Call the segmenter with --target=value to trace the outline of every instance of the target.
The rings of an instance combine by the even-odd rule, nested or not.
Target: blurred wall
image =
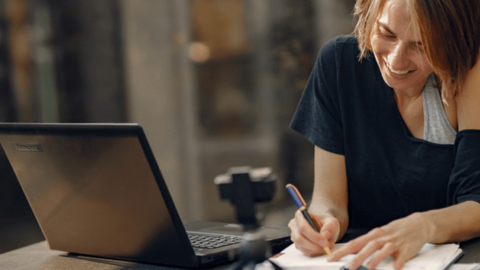
[[[226,172],[229,167],[248,165],[254,167],[270,166],[279,174],[278,195],[270,205],[281,205],[285,196],[284,186],[287,182],[296,184],[307,197],[313,185],[313,146],[304,138],[289,129],[289,124],[315,61],[318,50],[325,41],[339,34],[349,34],[353,29],[352,12],[353,0],[59,0],[0,0],[0,52],[0,109],[0,121],[43,122],[138,122],[143,127],[183,221],[198,220],[234,221],[234,211],[229,202],[220,201],[217,187],[212,183],[215,176]],[[1,158],[0,185],[0,220],[4,221],[0,227],[0,252],[43,239],[24,198],[7,164]],[[6,234],[15,235],[29,235],[25,240],[6,245]],[[260,211],[268,211],[269,206],[261,206]],[[15,225],[19,230],[11,231]]]
[[[284,197],[283,188],[285,182],[295,183],[302,190],[310,191],[312,187],[313,163],[313,147],[303,137],[289,130],[289,123],[305,85],[321,44],[339,34],[348,34],[353,30],[352,13],[353,1],[315,0],[296,1],[292,0],[202,0],[192,1],[122,0],[122,6],[127,87],[129,121],[138,122],[143,126],[181,216],[185,220],[203,219],[232,221],[234,212],[229,203],[220,201],[217,189],[213,182],[214,176],[226,172],[229,167],[248,165],[254,167],[270,166],[280,173],[278,201]]]
[[[88,1],[72,0],[67,1],[45,0],[0,0],[0,122],[126,122],[126,110],[124,74],[120,21],[119,0]],[[0,149],[0,253],[43,240],[44,238],[18,182],[2,149]]]

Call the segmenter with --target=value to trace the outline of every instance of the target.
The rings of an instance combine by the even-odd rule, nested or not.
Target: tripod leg
[[[272,265],[273,266],[275,270],[282,270],[284,269],[277,264],[270,260],[268,260]]]
[[[245,268],[249,270],[255,270],[256,263],[252,261],[248,263],[247,263]]]
[[[242,270],[246,263],[246,261],[242,260],[241,260],[237,262],[230,266],[229,270]]]
[[[230,270],[241,270],[245,269],[250,270],[255,270],[256,263],[254,261],[244,260],[240,260],[240,261],[232,265],[229,269]]]

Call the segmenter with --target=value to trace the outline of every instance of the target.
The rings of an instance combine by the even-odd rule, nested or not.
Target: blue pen
[[[308,212],[306,208],[306,203],[296,187],[291,184],[287,184],[286,187],[291,196],[295,202],[297,206],[302,213],[305,218],[309,223],[315,231],[319,232],[319,230],[316,226]],[[331,251],[330,251],[329,247],[323,247],[323,248],[328,255],[331,255]]]

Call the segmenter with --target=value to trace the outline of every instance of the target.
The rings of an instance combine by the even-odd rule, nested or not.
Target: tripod
[[[237,220],[244,225],[244,239],[241,244],[240,260],[231,266],[231,270],[249,269],[254,270],[256,265],[267,260],[271,263],[276,270],[281,270],[282,268],[268,259],[271,255],[271,246],[266,242],[264,237],[258,229],[259,225],[256,217],[255,202],[260,202],[270,200],[274,192],[274,177],[271,172],[262,177],[264,185],[262,188],[258,185],[261,181],[256,180],[253,185],[250,176],[250,170],[247,166],[242,168],[235,168],[230,171],[231,181],[228,185],[228,189],[221,189],[222,197],[229,198],[236,208]],[[269,194],[268,198],[257,198],[263,196]]]
[[[250,233],[248,232],[244,234],[244,239],[241,244],[241,249],[240,260],[231,266],[230,270],[241,270],[243,269],[254,270],[256,265],[263,262],[267,260],[271,263],[275,270],[282,270],[284,269],[268,259],[271,255],[270,247],[262,235],[257,231]]]

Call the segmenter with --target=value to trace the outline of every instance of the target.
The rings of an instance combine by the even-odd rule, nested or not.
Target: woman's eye
[[[380,29],[379,31],[381,35],[387,38],[395,38],[395,36],[394,36],[390,33],[387,31]]]
[[[424,48],[422,44],[420,43],[416,43],[418,44],[413,45],[413,49],[419,52],[424,52]]]

